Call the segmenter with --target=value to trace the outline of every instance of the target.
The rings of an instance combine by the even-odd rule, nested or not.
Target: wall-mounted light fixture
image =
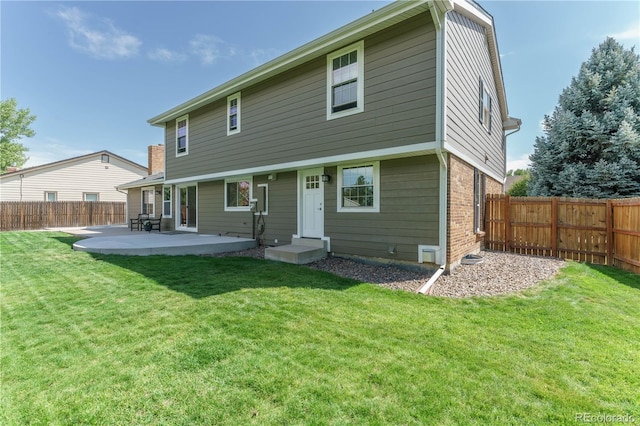
[[[323,174],[322,176],[322,180],[325,184],[326,183],[330,182],[331,176],[328,174]]]

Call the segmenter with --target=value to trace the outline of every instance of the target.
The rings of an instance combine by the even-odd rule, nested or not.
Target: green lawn
[[[457,300],[422,296],[353,281],[303,267],[247,258],[162,257],[135,257],[96,255],[71,251],[74,238],[62,233],[0,233],[1,265],[1,425],[38,424],[432,424],[576,424],[576,414],[631,416],[640,423],[640,277],[615,269],[570,263],[555,280],[518,295]]]

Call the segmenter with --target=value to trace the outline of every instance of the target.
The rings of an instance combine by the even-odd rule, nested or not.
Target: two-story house
[[[325,241],[326,250],[337,254],[456,266],[465,254],[478,251],[483,234],[483,201],[486,192],[501,193],[505,177],[506,133],[519,130],[520,120],[509,117],[494,26],[492,17],[474,2],[462,0],[430,1],[397,1],[148,120],[151,125],[165,127],[165,187],[170,188],[170,226],[176,229],[226,235],[250,236],[256,228],[261,241],[268,245],[289,244],[292,240],[311,239]]]

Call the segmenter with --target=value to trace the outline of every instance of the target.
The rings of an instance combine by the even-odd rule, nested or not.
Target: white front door
[[[301,236],[308,238],[320,238],[324,236],[324,189],[322,180],[323,168],[318,169],[312,169],[300,171],[302,192],[301,197]]]

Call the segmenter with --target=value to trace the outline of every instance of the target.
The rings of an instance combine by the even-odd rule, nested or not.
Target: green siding
[[[435,141],[435,30],[428,14],[420,15],[365,38],[365,112],[333,120],[326,120],[326,56],[321,56],[298,67],[254,86],[241,89],[241,133],[226,136],[226,99],[219,100],[189,114],[189,155],[175,157],[175,121],[166,123],[166,178],[173,179],[316,158]]]
[[[355,213],[337,212],[337,187],[335,178],[325,187],[325,235],[331,238],[331,250],[336,253],[411,261],[417,261],[417,245],[438,245],[439,165],[436,156],[423,156],[380,162],[380,213]],[[390,255],[387,249],[391,246],[395,246],[398,253]],[[333,168],[329,173],[335,176],[337,169]]]

